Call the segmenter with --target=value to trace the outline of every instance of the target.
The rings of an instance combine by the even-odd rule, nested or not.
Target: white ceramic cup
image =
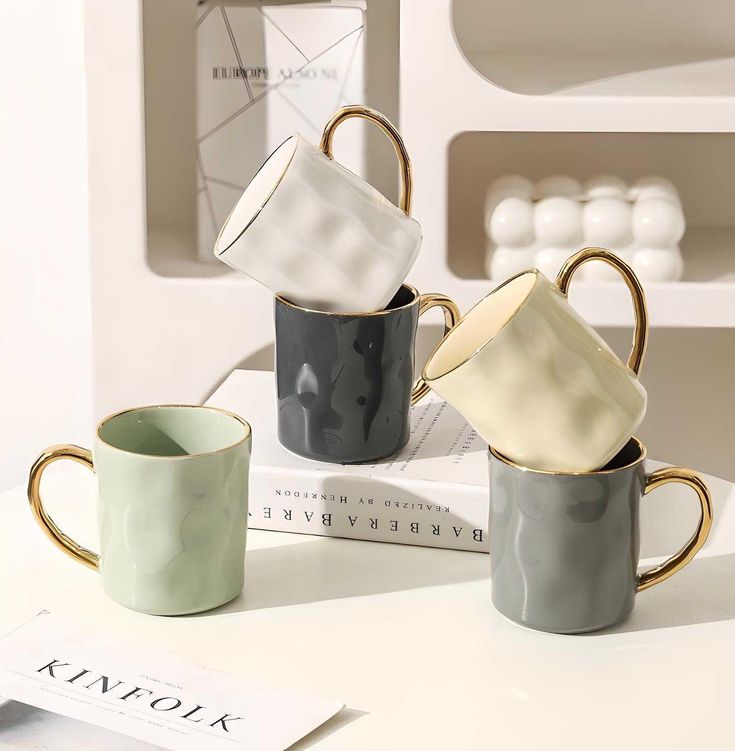
[[[354,105],[339,110],[326,125],[319,149],[295,133],[274,151],[249,184],[220,231],[213,250],[219,259],[261,282],[273,292],[302,307],[329,312],[370,312],[384,309],[403,283],[417,256],[421,241],[421,227],[410,215],[412,180],[410,161],[401,137],[393,125],[382,115],[364,106]],[[363,118],[379,126],[393,142],[401,169],[402,184],[400,208],[391,203],[376,189],[332,159],[332,143],[335,130],[340,123],[352,117]]]
[[[553,284],[536,269],[523,272],[501,285],[472,308],[438,345],[425,365],[422,375],[428,385],[457,409],[493,448],[517,463],[540,471],[587,472],[602,467],[619,451],[638,428],[645,414],[647,395],[637,376],[647,346],[647,313],[644,292],[631,268],[608,250],[587,247],[567,259]],[[636,316],[634,343],[627,365],[621,362],[596,332],[569,305],[566,294],[573,274],[583,263],[593,260],[605,261],[621,272],[632,294]]]

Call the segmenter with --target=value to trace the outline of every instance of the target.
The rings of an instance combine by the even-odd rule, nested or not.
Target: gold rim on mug
[[[401,136],[396,127],[382,114],[364,105],[348,105],[336,111],[324,128],[319,148],[329,159],[333,161],[333,141],[336,128],[347,119],[356,118],[364,119],[378,126],[392,143],[399,163],[401,175],[401,190],[399,206],[407,216],[411,216],[411,208],[413,184],[413,176],[410,158]],[[271,152],[255,173],[254,180],[274,155],[278,151],[290,140],[297,139],[297,144],[273,187],[245,226],[227,246],[216,254],[219,257],[229,250],[251,226],[263,210],[272,197],[282,181],[295,157],[299,140],[306,141],[298,132],[288,137]],[[218,248],[222,235],[237,207],[237,203],[229,213],[216,238],[214,247]]]
[[[421,296],[417,289],[411,285],[404,282],[399,289],[406,288],[413,296],[410,302],[395,308],[387,308],[382,310],[369,312],[336,312],[310,309],[298,305],[292,302],[278,294],[273,295],[280,303],[303,312],[328,316],[366,317],[382,315],[386,315],[398,311],[403,310],[418,302]]]
[[[96,437],[101,443],[118,452],[147,459],[161,459],[168,460],[193,458],[219,454],[246,443],[252,437],[252,429],[248,422],[236,414],[220,408],[201,405],[175,404],[166,404],[127,408],[104,418],[97,424]],[[120,448],[102,439],[100,433],[101,427],[114,418],[127,414],[168,408],[173,409],[191,409],[220,414],[234,419],[244,427],[246,432],[244,438],[215,450],[193,454],[166,456],[151,454],[145,454]],[[99,570],[100,555],[79,544],[61,530],[48,513],[43,503],[40,488],[42,475],[47,466],[61,459],[68,459],[83,465],[96,474],[92,451],[72,444],[61,444],[47,448],[36,460],[30,470],[27,490],[28,500],[33,514],[42,529],[53,544],[79,562],[94,570]]]
[[[127,408],[107,416],[98,422],[95,432],[97,439],[103,444],[116,451],[149,459],[161,459],[165,460],[186,459],[218,454],[241,445],[252,438],[252,428],[246,420],[233,412],[220,408],[207,405],[177,404],[156,404]],[[111,420],[126,414],[138,412],[153,411],[161,409],[193,409],[199,411],[209,411],[233,418],[245,428],[246,432],[244,437],[235,442],[214,450],[180,455],[163,455],[147,454],[120,448],[104,440],[100,433],[103,426]]]
[[[462,324],[468,320],[473,311],[499,290],[526,275],[531,274],[535,276],[534,284],[528,292],[519,302],[507,319],[491,338],[483,343],[463,360],[449,369],[444,371],[434,378],[428,376],[426,367],[444,343],[443,339],[436,345],[430,354],[422,371],[422,376],[427,383],[434,381],[453,372],[471,360],[495,339],[507,326],[534,289],[541,272],[535,268],[520,272],[500,284],[479,300],[460,320],[453,328],[452,332],[458,331]]]
[[[590,476],[610,474],[631,468],[635,466],[646,459],[647,454],[647,450],[644,444],[637,437],[633,436],[629,440],[634,441],[638,449],[639,453],[637,458],[624,465],[608,469],[602,469],[582,472],[560,471],[536,469],[517,463],[490,446],[488,448],[489,453],[504,464],[515,468],[525,472],[547,475],[566,476],[573,477]]]
[[[279,186],[295,157],[297,145],[272,188],[253,215],[237,236],[222,250],[215,254],[219,257],[229,250],[236,243],[255,221],[270,200]],[[263,163],[256,172],[251,181],[255,179],[278,150],[280,150],[289,140],[302,138],[297,132],[288,137],[271,152]],[[214,244],[215,249],[219,247],[220,240],[239,202],[238,200],[229,212],[227,217],[220,229]]]
[[[647,347],[648,317],[645,292],[631,268],[621,259],[606,249],[594,246],[590,246],[582,249],[573,254],[566,260],[554,281],[548,280],[566,299],[572,277],[577,269],[589,260],[597,260],[608,264],[619,272],[630,292],[633,303],[635,318],[634,342],[626,365],[638,376]],[[518,273],[497,286],[474,305],[453,329],[455,331],[471,316],[472,312],[498,291],[520,278],[530,274],[535,276],[534,283],[502,325],[491,337],[460,362],[432,378],[428,376],[427,368],[444,342],[440,341],[429,356],[421,375],[428,384],[453,372],[467,363],[499,336],[535,289],[540,277],[547,279],[538,269],[533,268]]]

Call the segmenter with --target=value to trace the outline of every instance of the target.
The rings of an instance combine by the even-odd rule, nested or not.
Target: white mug
[[[491,447],[516,463],[538,470],[565,472],[589,472],[604,466],[627,442],[639,426],[645,414],[647,395],[637,376],[645,353],[648,327],[644,292],[631,268],[611,252],[600,248],[586,248],[568,258],[553,284],[537,270],[525,271],[505,282],[473,307],[436,347],[421,373],[427,384],[462,413]],[[566,294],[573,274],[583,263],[593,260],[604,261],[620,271],[632,294],[636,318],[634,343],[627,365],[621,362],[597,333],[569,305]]]
[[[249,184],[223,226],[215,243],[215,255],[229,265],[261,282],[273,292],[304,308],[334,312],[369,312],[381,310],[389,303],[409,272],[419,251],[421,236],[421,227],[410,215],[412,180],[410,161],[401,137],[393,125],[382,115],[364,106],[355,105],[339,109],[325,127],[319,150],[296,133],[274,151]],[[332,143],[335,130],[340,123],[352,117],[363,118],[379,126],[393,142],[402,169],[401,209],[391,203],[376,189],[332,159]]]

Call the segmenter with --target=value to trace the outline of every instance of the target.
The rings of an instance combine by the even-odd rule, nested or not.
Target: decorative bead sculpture
[[[643,282],[674,281],[681,279],[684,265],[679,245],[685,230],[685,221],[678,193],[670,181],[658,176],[643,177],[629,187],[620,177],[602,175],[592,177],[583,185],[568,175],[555,175],[544,178],[535,184],[521,175],[507,175],[491,183],[486,198],[485,226],[488,237],[486,270],[491,279],[500,282],[534,265],[553,280],[566,257],[583,246],[599,246],[611,250],[632,265]],[[618,281],[606,265],[590,263],[583,271],[583,279],[596,282]]]

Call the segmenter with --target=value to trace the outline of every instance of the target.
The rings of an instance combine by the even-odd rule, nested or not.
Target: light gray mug
[[[640,440],[634,438],[601,470],[578,473],[542,471],[521,467],[491,448],[489,452],[491,509],[490,516],[490,546],[493,604],[503,615],[527,627],[550,632],[570,634],[599,630],[624,620],[632,610],[636,594],[666,579],[688,564],[706,541],[713,520],[710,493],[701,478],[690,470],[677,467],[664,468],[647,475],[644,466],[646,451]],[[668,482],[680,482],[696,490],[702,512],[694,535],[679,552],[653,569],[638,575],[639,545],[639,507],[642,496]]]
[[[103,419],[97,427],[94,452],[72,445],[52,446],[40,455],[29,473],[28,498],[35,517],[50,539],[71,557],[101,573],[104,590],[115,601],[134,610],[157,615],[178,615],[205,611],[235,598],[243,588],[248,505],[248,478],[251,447],[251,426],[235,414],[211,407],[176,405],[163,405],[126,410]],[[85,549],[60,530],[45,510],[40,493],[41,476],[48,465],[64,457],[80,463],[97,473],[99,492],[100,555]]]

